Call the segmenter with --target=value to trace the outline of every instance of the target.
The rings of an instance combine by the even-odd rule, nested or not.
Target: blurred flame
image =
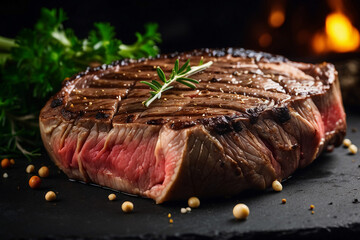
[[[276,28],[280,27],[284,23],[285,19],[285,14],[283,9],[281,8],[276,8],[271,10],[269,17],[268,22],[271,27]]]
[[[261,47],[265,48],[271,45],[272,41],[272,36],[268,33],[264,33],[259,37],[258,42]]]
[[[352,25],[350,21],[346,16],[341,13],[333,13],[326,17],[326,33],[328,37],[328,43],[334,51],[341,52],[355,51],[359,47],[360,43],[359,31]]]
[[[350,21],[343,13],[339,12],[335,12],[330,14],[326,18],[325,31],[319,32],[314,35],[312,41],[312,46],[315,52],[320,53],[329,51],[342,52],[348,52],[353,51],[358,49],[360,45],[360,35],[358,30],[352,25]]]

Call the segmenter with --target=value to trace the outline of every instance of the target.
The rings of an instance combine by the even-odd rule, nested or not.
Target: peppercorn
[[[246,219],[249,215],[250,212],[248,206],[244,204],[240,203],[242,204],[237,204],[233,209],[233,214],[236,219],[242,220]]]
[[[132,212],[134,207],[133,203],[129,201],[125,201],[122,205],[122,211],[126,213]]]
[[[351,155],[352,154],[356,154],[358,150],[357,146],[353,144],[351,144],[348,148],[348,149]]]
[[[273,190],[278,192],[282,191],[283,188],[281,183],[277,180],[276,180],[272,182],[272,186]]]
[[[112,201],[116,200],[116,195],[112,193],[113,194],[109,194],[108,197],[109,200]]]
[[[36,170],[35,169],[34,165],[28,165],[26,169],[26,173],[32,173]]]
[[[200,205],[200,200],[196,197],[192,197],[188,199],[188,206],[192,208],[198,208]]]
[[[32,176],[29,181],[29,186],[33,189],[39,188],[41,184],[41,179],[37,176]]]
[[[10,159],[4,158],[6,159],[2,159],[1,163],[1,167],[4,169],[8,168],[8,166],[9,168],[11,164],[9,160]]]
[[[45,200],[48,201],[55,201],[56,199],[56,194],[52,191],[48,191],[45,196]]]
[[[49,176],[49,171],[48,167],[44,166],[42,167],[38,170],[38,172],[39,176],[43,178],[45,178]]]
[[[344,139],[343,142],[344,147],[349,147],[351,144],[351,140],[349,139]]]

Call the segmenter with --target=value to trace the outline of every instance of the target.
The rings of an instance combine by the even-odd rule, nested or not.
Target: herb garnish
[[[177,59],[171,74],[167,80],[164,71],[159,67],[157,67],[157,72],[158,76],[163,83],[154,80],[150,81],[152,82],[140,81],[148,86],[155,91],[150,91],[150,98],[142,103],[147,107],[154,101],[161,98],[162,93],[168,90],[173,88],[173,86],[169,86],[176,81],[189,87],[194,89],[195,87],[194,83],[198,84],[199,82],[197,80],[189,78],[188,77],[197,73],[211,66],[213,62],[212,61],[206,62],[208,63],[203,64],[203,60],[201,59],[198,66],[190,67],[190,60],[187,60],[185,64],[179,68],[179,60]]]
[[[108,23],[95,23],[94,28],[85,39],[78,38],[72,29],[63,28],[63,22],[68,18],[62,9],[47,9],[43,8],[39,19],[33,29],[24,29],[17,35],[16,40],[0,37],[0,157],[33,156],[42,145],[38,125],[38,117],[40,109],[44,106],[49,97],[59,90],[64,79],[84,70],[90,65],[100,65],[104,63],[108,64],[115,60],[127,58],[140,58],[158,55],[157,43],[161,41],[160,35],[157,31],[157,24],[145,24],[145,34],[136,33],[137,39],[135,43],[127,45],[115,37],[115,28]]]

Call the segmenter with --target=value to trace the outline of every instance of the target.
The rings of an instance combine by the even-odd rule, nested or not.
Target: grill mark
[[[161,113],[145,115],[141,116],[141,111],[136,110],[134,111],[130,111],[126,113],[116,114],[118,115],[115,115],[120,117],[125,115],[126,117],[128,114],[133,115],[137,115],[137,117],[136,119],[157,118],[176,117],[180,116],[189,117],[202,116],[200,117],[215,117],[220,115],[209,115],[201,116],[204,114],[202,113],[191,113],[185,114],[182,112],[177,113],[179,114],[165,114]],[[237,111],[233,111],[233,113],[229,113],[229,115],[238,114],[242,112]],[[217,108],[212,108],[215,109]]]
[[[260,92],[259,94],[252,93],[238,92],[234,93],[225,91],[223,92],[219,90],[203,88],[197,88],[197,90],[203,91],[201,90],[206,90],[212,93],[224,93],[233,95],[237,95],[247,97],[251,97],[259,99],[270,100],[276,100],[280,98],[272,97],[265,97],[259,96]],[[187,92],[194,91],[193,89],[189,88],[185,88],[183,89],[170,89],[172,90],[167,93],[176,92],[182,92],[186,91]],[[127,98],[138,98],[141,96],[136,96],[130,96]],[[261,89],[256,89],[267,93],[270,93],[266,91]],[[145,89],[143,88],[133,88],[136,89]],[[164,95],[162,96],[167,96],[167,99],[169,95]],[[291,97],[291,95],[287,95],[290,97]],[[148,96],[143,96],[144,98]],[[283,99],[286,100],[288,99]],[[283,92],[282,94],[284,94]],[[281,99],[280,100],[281,102]]]
[[[204,100],[208,100],[208,98],[197,98],[198,102],[193,101],[186,104],[187,105],[182,108],[200,108],[198,107],[206,108],[204,107],[210,108],[229,109],[237,111],[239,111],[239,109],[245,109],[249,108],[249,104],[248,106],[243,108],[241,107],[236,108],[232,108],[233,105],[230,105],[226,102],[233,99],[230,98],[226,99],[220,99],[223,101],[211,103],[208,103]],[[153,106],[157,108],[174,108],[183,106],[184,103],[189,101],[187,101],[177,102],[174,97],[174,101],[168,100],[167,102],[163,101],[159,103],[155,103]],[[140,106],[140,101],[136,101],[132,102],[125,102],[123,105],[124,110],[131,110],[131,108],[136,108],[136,106]],[[269,100],[264,99],[265,101],[260,102],[256,102],[256,98],[254,98],[254,103],[253,101],[254,108],[255,106],[264,105],[269,105],[269,102],[264,102]],[[142,108],[137,108],[140,110],[144,110],[143,106]]]
[[[86,96],[88,101],[86,101],[88,102],[93,99],[97,100],[101,99],[102,100],[113,100],[117,99],[122,96],[116,95],[107,95],[95,96],[91,95],[91,97],[88,95],[80,95],[82,96]],[[71,102],[75,100],[82,100],[80,99],[75,99],[77,98],[70,100],[68,101]],[[71,98],[75,98],[73,97],[78,95],[73,95],[71,96],[69,97]]]
[[[125,93],[125,95],[122,99],[120,96],[120,100],[119,98],[116,105],[116,108],[113,115],[112,116],[111,120],[111,124],[113,127],[113,122],[114,118],[117,114],[119,111],[120,106],[120,102],[126,99],[127,99],[128,96],[134,87],[136,85],[134,84],[130,86]]]
[[[83,116],[86,113],[90,113],[102,111],[110,111],[114,109],[110,108],[112,109],[106,108],[100,108],[102,109],[98,108],[100,109],[86,110],[83,109],[79,110],[75,109],[75,111],[64,110],[73,114],[80,114],[81,111]]]
[[[131,65],[129,68],[125,68],[126,75],[131,81],[131,86],[111,86],[111,82],[108,86],[90,84],[93,88],[100,89],[126,89],[122,97],[116,98],[120,95],[105,95],[94,97],[93,95],[90,99],[108,99],[112,100],[117,99],[114,105],[116,110],[108,109],[87,110],[86,112],[106,111],[113,111],[112,117],[111,122],[115,116],[120,116],[128,114],[128,111],[118,114],[120,107],[125,106],[125,111],[127,106],[132,108],[132,105],[140,104],[140,101],[121,106],[120,101],[130,98],[145,98],[149,97],[145,95],[141,96],[129,96],[130,93],[133,93],[133,89],[137,90],[140,89],[149,89],[146,85],[142,86],[137,86],[137,83],[142,80],[146,80],[157,78],[158,77],[152,75],[155,71],[153,67],[155,65],[160,65],[167,75],[171,73],[162,66],[170,64],[167,59],[155,59],[153,64],[139,65],[134,65],[131,64],[139,61],[128,62],[130,63],[122,62],[118,62],[108,67],[99,69],[102,71],[104,69],[110,69],[114,66],[124,66]],[[241,69],[250,69],[246,66],[236,65],[236,67],[232,67],[239,61],[230,62],[224,59],[218,59],[217,66],[213,72],[208,69],[200,73],[199,78],[206,78],[200,82],[207,83],[214,77],[219,78],[220,79],[228,74],[232,74],[233,71]],[[250,92],[252,89],[256,89],[257,93],[244,93],[246,92],[235,93],[228,91],[223,86],[225,94],[249,97],[256,99],[265,100],[275,100],[275,104],[279,101],[286,101],[287,98],[272,96],[261,97],[257,95],[264,95],[264,93],[269,93],[269,91],[260,88],[250,87],[241,87],[244,88],[248,88]],[[102,80],[109,81],[114,81],[114,83],[126,81],[123,77],[122,73],[108,73],[99,79]],[[280,85],[289,97],[296,95],[295,93],[291,94],[284,86],[288,79],[284,79],[283,81],[279,82],[268,76],[267,78]],[[184,108],[190,111],[194,108],[203,106],[209,109],[216,109],[217,107],[213,105],[200,104],[196,105],[191,105]],[[180,54],[180,60],[185,57],[207,55],[206,52],[199,52],[188,55],[184,54]],[[246,57],[249,53],[239,50],[240,55],[235,52],[229,52],[230,55],[237,56]],[[142,70],[141,75],[146,74],[151,74],[145,79],[142,76],[135,78],[136,70],[140,68]],[[188,88],[181,88],[177,89],[174,89],[170,92],[189,92],[194,90]],[[198,88],[198,90],[205,90],[212,93],[220,93],[220,90],[203,88]],[[225,109],[238,112],[240,110],[229,106],[223,106],[217,109]],[[256,64],[256,61],[245,59],[241,59],[242,62],[249,65]],[[260,74],[254,73],[246,75],[242,73],[244,77],[255,74],[264,78],[265,74]],[[264,59],[271,62],[268,58],[269,56],[256,53]],[[212,74],[216,73],[217,71],[220,75],[214,76],[215,75],[205,77],[202,75]],[[208,52],[210,56],[220,56],[215,52]],[[93,74],[94,71],[89,70],[87,73]],[[226,83],[226,80],[222,80],[218,83]],[[232,69],[232,71],[225,73],[228,69]],[[197,96],[194,96],[195,99],[202,99]],[[171,98],[171,95],[166,95],[167,98]],[[147,72],[147,68],[153,70]],[[114,78],[108,78],[113,74]],[[142,111],[143,113],[145,109],[137,109]],[[74,84],[75,79],[70,81]],[[226,101],[223,97],[219,99]],[[239,86],[239,84],[234,84],[234,86]],[[221,54],[221,56],[225,55],[228,53]],[[203,115],[200,112],[198,116]],[[217,70],[216,68],[222,69],[218,71]],[[157,106],[156,107],[161,109],[161,107]],[[227,98],[231,100],[234,98]],[[233,63],[234,65],[228,66]],[[220,53],[223,53],[221,49]],[[280,60],[284,62],[284,59]],[[171,106],[177,106],[176,104]],[[279,74],[280,75],[286,77],[286,76]],[[144,61],[142,60],[138,62]]]
[[[115,86],[117,87],[112,86],[108,85],[110,86],[106,86],[100,85],[102,86],[92,85],[90,83],[89,87],[93,88],[102,89],[127,89],[131,87],[132,86]]]

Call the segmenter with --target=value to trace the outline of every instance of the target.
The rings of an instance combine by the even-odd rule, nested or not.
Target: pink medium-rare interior
[[[339,102],[335,102],[334,100],[333,104],[330,105],[321,113],[322,119],[324,123],[325,133],[329,133],[337,129],[340,122],[344,122],[346,117],[345,114],[343,106],[341,101]]]
[[[150,189],[156,185],[160,185],[164,182],[165,176],[165,172],[172,175],[175,164],[171,161],[175,161],[176,157],[167,154],[167,159],[160,159],[162,155],[155,156],[154,152],[157,145],[159,131],[159,127],[151,127],[133,124],[126,127],[122,126],[115,126],[109,133],[98,131],[96,123],[93,128],[89,130],[90,134],[80,133],[86,129],[82,129],[80,132],[74,129],[66,136],[58,137],[58,134],[52,134],[53,138],[51,140],[54,147],[54,151],[60,161],[62,170],[67,168],[75,170],[79,169],[83,175],[81,180],[88,180],[123,191],[131,192],[135,194],[141,194],[145,191]],[[119,180],[116,182],[109,182],[111,178]],[[84,141],[79,136],[87,137]]]

